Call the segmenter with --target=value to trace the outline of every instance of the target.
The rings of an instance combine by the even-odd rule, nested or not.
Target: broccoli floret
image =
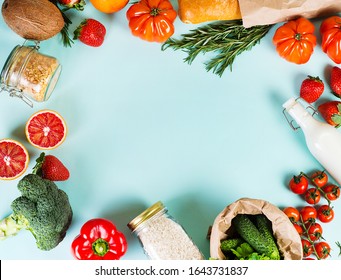
[[[72,220],[73,212],[67,195],[64,191],[59,189],[55,183],[49,180],[43,179],[39,176],[34,174],[28,174],[19,181],[18,186],[21,196],[17,198],[12,202],[11,206],[13,213],[0,222],[0,240],[16,235],[21,229],[29,230],[33,235],[36,240],[36,244],[39,249],[47,251],[56,247],[64,238]]]

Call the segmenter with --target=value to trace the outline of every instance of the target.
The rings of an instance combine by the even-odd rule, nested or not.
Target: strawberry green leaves
[[[56,157],[52,155],[46,155],[43,151],[38,158],[36,160],[36,164],[33,169],[33,174],[37,174],[38,175],[44,179],[47,179],[53,181],[64,181],[68,179],[70,175],[69,171],[61,161]]]

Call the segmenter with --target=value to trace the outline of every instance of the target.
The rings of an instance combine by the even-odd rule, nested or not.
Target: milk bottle
[[[283,113],[288,113],[296,122],[302,130],[304,134],[307,146],[312,154],[320,163],[329,174],[336,180],[338,184],[341,184],[341,133],[334,127],[326,123],[316,120],[298,100],[292,98],[283,104],[284,109]],[[299,127],[294,127],[291,120],[290,124],[295,130]]]

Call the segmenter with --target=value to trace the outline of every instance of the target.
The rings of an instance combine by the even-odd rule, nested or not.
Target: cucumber
[[[277,255],[273,253],[273,249],[271,245],[265,237],[261,235],[259,231],[255,225],[248,216],[247,214],[238,214],[232,219],[232,223],[234,227],[240,236],[251,246],[260,254],[263,254],[271,259],[277,259]]]
[[[266,216],[262,214],[257,214],[259,215],[255,215],[256,226],[258,229],[261,235],[265,237],[267,239],[268,243],[272,250],[271,259],[278,260],[280,259],[280,254],[274,237],[272,228],[271,223]]]
[[[232,239],[227,239],[222,241],[220,245],[220,249],[221,249],[223,253],[227,253],[233,249],[234,249],[244,242],[244,240],[240,238],[230,238]]]

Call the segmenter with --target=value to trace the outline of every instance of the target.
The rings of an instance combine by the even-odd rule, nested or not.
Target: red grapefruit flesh
[[[17,141],[10,139],[2,139],[0,142],[0,180],[12,180],[17,178],[23,174],[27,169],[29,161],[29,155],[26,149],[22,144]]]
[[[64,142],[67,133],[67,129],[66,124],[62,116],[58,113],[54,111],[50,110],[42,110],[32,115],[27,122],[25,131],[28,141],[34,146],[40,149],[53,149],[57,147]]]

